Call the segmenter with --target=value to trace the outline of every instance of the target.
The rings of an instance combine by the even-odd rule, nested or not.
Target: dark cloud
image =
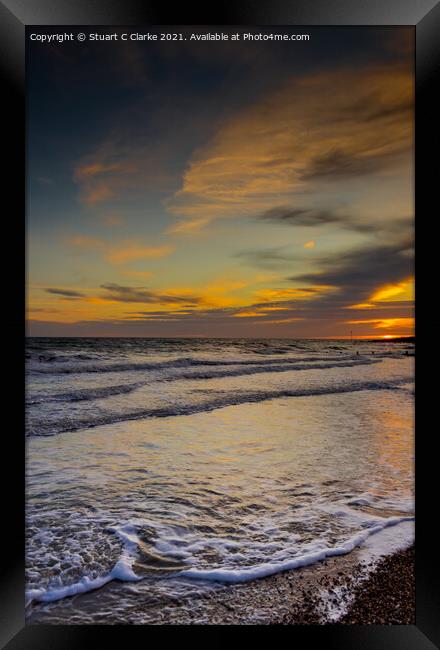
[[[300,177],[303,180],[327,180],[347,179],[367,175],[378,171],[396,161],[404,154],[409,154],[410,140],[406,137],[401,136],[406,132],[410,132],[412,122],[413,104],[413,97],[388,97],[376,91],[367,96],[357,100],[345,107],[338,106],[338,113],[327,116],[328,122],[354,123],[368,125],[369,129],[376,129],[387,134],[389,146],[384,149],[375,145],[370,147],[363,144],[350,151],[337,147],[311,159]]]
[[[177,296],[156,293],[145,288],[127,287],[115,284],[103,285],[107,298],[129,303],[182,303],[182,308],[177,311],[172,310],[134,311],[127,313],[124,318],[113,321],[81,321],[70,324],[32,320],[30,326],[33,335],[38,335],[42,331],[58,331],[70,336],[74,331],[77,335],[84,331],[91,335],[96,331],[109,336],[124,334],[158,336],[274,336],[287,337],[304,336],[304,322],[307,321],[307,336],[327,335],[330,330],[334,336],[349,334],[350,321],[363,320],[374,324],[390,318],[403,319],[413,316],[413,304],[408,301],[396,301],[392,303],[378,303],[367,310],[354,306],[368,301],[381,286],[399,282],[413,274],[412,240],[408,238],[398,243],[378,246],[372,244],[333,256],[322,256],[316,259],[317,268],[316,272],[302,273],[286,277],[284,286],[279,289],[279,299],[263,302],[259,302],[240,308],[190,309],[202,301],[197,297]],[[260,251],[266,258],[283,256],[282,250]],[[249,312],[249,316],[235,318],[244,312]],[[289,290],[299,294],[289,298]],[[288,288],[293,282],[294,288]]]
[[[71,290],[56,288],[47,288],[44,290],[48,293],[62,296],[68,298],[78,298],[85,297],[83,293]]]
[[[402,97],[398,95],[392,96],[385,96],[377,91],[373,91],[368,95],[354,101],[339,109],[337,114],[331,115],[332,121],[344,121],[348,119],[353,121],[372,122],[387,119],[388,123],[400,122],[404,115],[408,120],[412,120],[413,98],[408,96]]]
[[[278,206],[263,213],[259,218],[263,220],[305,226],[313,226],[338,222],[342,219],[333,212],[329,210],[321,210],[310,208],[290,208],[287,206]]]
[[[250,311],[271,306],[291,310],[289,315],[301,316],[314,320],[340,321],[348,307],[356,304],[369,302],[373,294],[382,286],[402,282],[414,274],[413,241],[408,237],[397,242],[386,245],[374,243],[345,252],[326,256],[316,256],[312,259],[316,269],[306,273],[299,273],[286,277],[284,288],[279,289],[280,299],[264,303],[259,302],[246,308]],[[300,255],[289,255],[284,248],[244,252],[239,255],[248,262],[262,268],[272,268],[297,262],[301,259]],[[396,318],[407,314],[411,304],[406,301],[387,303],[386,310]],[[380,315],[385,306],[379,304],[368,310],[368,314]],[[288,298],[288,287],[293,285],[297,295]],[[346,312],[353,316],[354,312]],[[287,298],[282,298],[284,292]]]
[[[290,281],[333,286],[338,288],[338,294],[324,297],[318,301],[321,306],[327,301],[333,305],[343,307],[352,303],[358,303],[366,301],[378,287],[388,284],[399,282],[411,276],[414,272],[411,240],[405,240],[395,244],[384,246],[371,245],[326,258],[320,258],[318,262],[320,271],[296,275],[286,278]]]
[[[384,232],[390,233],[395,232],[402,232],[402,229],[411,227],[413,221],[412,217],[404,217],[379,223],[375,222],[364,222],[360,221],[349,214],[342,215],[333,209],[327,209],[323,210],[309,207],[294,208],[287,206],[278,206],[264,212],[258,216],[259,220],[295,226],[317,227],[332,224],[336,224],[348,230],[367,233]]]
[[[201,298],[194,296],[185,296],[162,294],[143,288],[122,286],[114,283],[107,283],[100,286],[106,290],[105,298],[121,302],[138,303],[180,303],[183,305],[192,305],[201,303]]]
[[[290,254],[286,252],[286,247],[273,247],[275,248],[261,249],[256,250],[240,251],[233,256],[243,260],[247,263],[258,268],[269,269],[274,269],[281,265],[285,265],[286,262],[292,262],[295,258]]]
[[[401,102],[403,103],[394,106],[388,107],[384,107],[377,109],[373,111],[367,116],[365,118],[366,121],[371,121],[378,120],[386,118],[399,118],[401,116],[406,114],[410,116],[413,109],[413,102]]]
[[[321,156],[318,156],[312,159],[304,173],[300,176],[301,180],[331,179],[348,178],[366,175],[377,171],[378,168],[382,167],[389,156],[364,156],[345,152],[339,149],[336,149]]]

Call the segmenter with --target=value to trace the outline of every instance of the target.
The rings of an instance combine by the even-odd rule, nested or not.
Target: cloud
[[[201,302],[201,298],[193,295],[170,295],[152,291],[143,287],[133,287],[123,286],[113,283],[100,285],[105,291],[102,297],[106,300],[121,302],[138,303],[156,303],[171,304],[196,305]]]
[[[385,233],[388,235],[399,234],[401,235],[404,230],[408,231],[413,226],[413,218],[409,216],[399,217],[394,217],[389,219],[362,221],[351,212],[340,209],[327,209],[323,210],[311,207],[293,207],[286,205],[279,205],[268,210],[258,215],[257,219],[264,221],[268,221],[282,225],[300,226],[314,228],[329,225],[336,225],[350,231],[368,234]]]
[[[94,160],[90,158],[89,161],[78,164],[74,171],[74,179],[81,187],[80,201],[86,205],[95,205],[95,204],[109,201],[115,197],[115,189],[121,181],[121,177],[135,171],[133,165],[129,164],[107,162],[105,160]],[[116,179],[120,180],[116,183]]]
[[[414,317],[405,317],[403,318],[394,318],[372,319],[348,320],[346,324],[357,325],[368,324],[373,326],[374,328],[385,329],[395,328],[400,329],[409,329],[413,332],[414,324]]]
[[[240,311],[233,314],[233,317],[239,318],[260,317],[258,318],[263,317],[267,315],[267,314],[262,311],[254,311],[249,310],[247,311]]]
[[[88,304],[113,304],[108,311],[107,318],[117,317],[121,320],[167,320],[176,324],[176,335],[190,334],[190,323],[207,334],[220,335],[223,326],[225,335],[247,335],[241,324],[249,323],[259,336],[279,332],[287,335],[287,328],[292,326],[291,334],[316,336],[346,333],[348,325],[347,315],[358,324],[361,332],[366,334],[380,328],[376,323],[389,322],[401,329],[404,321],[398,320],[411,317],[412,299],[410,276],[413,270],[412,239],[403,232],[400,241],[391,241],[387,244],[374,242],[329,254],[300,250],[293,254],[287,246],[243,252],[237,255],[258,266],[277,265],[285,268],[291,266],[292,272],[276,277],[265,275],[262,284],[235,276],[222,276],[199,288],[183,287],[154,289],[129,284],[107,283],[101,285],[101,292],[91,289],[85,299]],[[123,304],[145,305],[145,312],[124,312]],[[98,245],[99,250],[108,255],[108,249]],[[113,261],[127,261],[127,256],[123,256]],[[87,240],[81,244],[89,246],[94,243]],[[231,321],[236,323],[236,330],[232,329]]]
[[[34,307],[30,306],[26,309],[28,313],[47,313],[51,314],[54,313],[58,313],[61,311],[58,309],[52,308],[38,307]]]
[[[410,322],[404,320],[412,317],[413,303],[413,254],[411,238],[401,236],[401,240],[386,244],[370,243],[337,252],[331,255],[313,255],[308,264],[310,271],[294,273],[285,278],[285,282],[295,286],[265,289],[255,294],[255,304],[246,306],[250,312],[268,312],[270,306],[283,311],[278,320],[280,324],[292,318],[305,318],[308,327],[303,331],[315,336],[325,334],[345,334],[348,322],[344,316],[348,309],[353,316],[351,320],[364,327],[362,334],[368,334],[368,330],[384,327],[387,322],[390,328],[401,329]],[[284,247],[241,253],[248,261],[262,267],[269,265],[296,266],[301,255],[292,255]],[[367,308],[369,319],[364,319]]]
[[[306,301],[323,295],[329,291],[332,291],[334,287],[321,284],[319,285],[304,287],[295,287],[279,288],[263,289],[257,292],[256,291],[256,296],[263,304],[267,310],[265,303],[268,303],[273,306],[284,304],[287,307],[298,301]]]
[[[266,319],[265,324],[283,324],[304,321],[305,319],[301,317],[290,317],[292,318],[277,319],[267,320]]]
[[[144,193],[146,189],[155,191],[167,189],[174,176],[164,169],[170,144],[154,142],[153,136],[137,122],[133,124],[125,123],[112,130],[103,142],[77,162],[73,172],[73,179],[79,188],[79,201],[89,207],[100,206],[118,200],[128,190],[133,197],[136,192]]]
[[[248,263],[259,268],[271,270],[280,266],[298,259],[299,258],[288,251],[287,247],[280,246],[263,249],[247,250],[236,252],[234,257],[245,260]]]
[[[167,245],[154,247],[145,247],[137,245],[133,243],[127,243],[119,247],[111,248],[109,253],[106,254],[106,259],[113,264],[122,264],[131,261],[148,258],[149,259],[161,258],[169,255],[174,251],[173,247]]]
[[[76,168],[74,175],[75,180],[80,181],[89,179],[97,176],[101,176],[109,173],[110,172],[115,172],[126,171],[122,165],[114,163],[112,164],[105,164],[101,162],[92,163],[80,165]]]
[[[313,240],[311,240],[304,243],[303,248],[307,249],[311,249],[315,248],[316,244],[317,243]]]
[[[410,67],[393,64],[353,69],[345,68],[329,73],[290,79],[281,89],[253,105],[244,109],[224,123],[210,143],[195,152],[184,174],[182,186],[167,203],[168,210],[183,220],[176,225],[177,231],[184,231],[184,219],[190,224],[189,230],[203,227],[215,218],[240,215],[248,216],[271,208],[280,201],[292,205],[290,218],[315,224],[335,221],[335,216],[326,211],[295,212],[298,198],[316,190],[317,183],[349,183],[352,179],[404,168],[409,175],[411,164],[413,83]]]
[[[82,293],[77,291],[65,289],[57,288],[47,288],[44,290],[48,293],[61,296],[63,297],[72,299],[85,297],[85,294]]]
[[[330,210],[322,210],[311,208],[294,208],[287,206],[277,206],[266,211],[259,216],[260,219],[277,223],[302,226],[316,226],[330,223],[336,223],[341,221],[342,217]]]
[[[359,303],[347,306],[346,309],[353,310],[358,310],[371,309],[375,307],[375,305],[376,304],[367,302],[368,303]]]
[[[351,305],[350,318],[340,309],[348,304],[351,294],[346,288],[316,286],[263,289],[254,293],[254,300],[244,305],[214,305],[206,297],[175,291],[153,291],[145,287],[133,287],[109,283],[101,286],[104,291],[99,297],[92,295],[86,298],[89,304],[95,302],[113,304],[114,310],[108,313],[97,312],[98,320],[94,320],[91,313],[89,320],[80,320],[86,312],[82,311],[67,314],[63,311],[63,323],[33,321],[31,327],[33,332],[67,332],[71,335],[98,332],[102,335],[198,336],[250,336],[250,326],[254,336],[306,337],[321,336],[348,336],[351,327],[356,327],[356,335],[372,335],[374,331],[384,329],[391,332],[412,333],[412,303],[405,301],[371,304],[366,319],[363,304]],[[126,304],[146,305],[142,311],[119,311]]]
[[[125,240],[116,245],[99,239],[80,235],[68,238],[67,243],[71,245],[90,250],[102,251],[106,260],[110,263],[116,265],[120,265],[141,259],[156,259],[168,256],[174,251],[174,247],[169,245],[151,246],[144,246],[131,240]]]
[[[387,161],[387,155],[381,157],[375,156],[364,156],[359,153],[354,154],[345,152],[338,147],[321,155],[311,159],[306,170],[300,177],[304,180],[326,179],[330,180],[340,178],[344,179],[361,176],[375,172],[381,165],[385,165]],[[395,152],[391,152],[392,157]]]
[[[345,307],[352,304],[367,303],[371,302],[375,293],[381,287],[401,283],[413,274],[413,261],[410,255],[412,248],[411,242],[406,239],[398,243],[390,245],[369,245],[343,252],[333,256],[323,257],[316,260],[319,270],[290,276],[288,281],[314,284],[321,283],[338,288],[338,293],[326,299]]]
[[[205,229],[205,227],[213,220],[209,217],[197,217],[193,219],[181,220],[171,225],[167,230],[167,234],[185,234],[192,235],[201,231]]]
[[[376,291],[374,293],[369,299],[373,302],[392,302],[405,300],[410,301],[414,300],[414,277],[410,277],[400,282],[392,284],[387,284]]]

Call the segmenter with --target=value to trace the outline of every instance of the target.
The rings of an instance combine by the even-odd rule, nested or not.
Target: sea
[[[193,601],[232,587],[362,549],[372,557],[380,557],[412,544],[414,532],[414,342],[402,340],[172,339],[132,338],[28,338],[26,348],[26,611],[28,620],[52,621],[61,610],[63,622],[95,624],[105,619],[115,623],[158,623],[157,613],[176,604],[190,611]]]

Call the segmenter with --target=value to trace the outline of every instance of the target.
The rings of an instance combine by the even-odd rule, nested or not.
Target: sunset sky
[[[301,28],[310,35],[310,42],[222,43],[158,42],[29,44],[27,55],[28,103],[28,192],[27,215],[29,335],[38,336],[115,336],[316,337],[413,335],[413,28]]]

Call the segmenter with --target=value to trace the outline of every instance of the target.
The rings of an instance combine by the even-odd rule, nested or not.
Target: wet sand
[[[375,564],[364,561],[357,550],[346,556],[331,558],[317,564],[246,583],[229,586],[190,599],[166,597],[155,603],[148,599],[147,590],[144,597],[140,593],[124,606],[123,616],[118,615],[118,602],[126,586],[115,581],[98,591],[66,601],[59,606],[45,608],[31,615],[27,622],[31,624],[88,623],[91,615],[95,624],[208,624],[220,625],[261,624],[265,625],[352,624],[413,624],[415,615],[414,574],[414,547],[387,557]]]

